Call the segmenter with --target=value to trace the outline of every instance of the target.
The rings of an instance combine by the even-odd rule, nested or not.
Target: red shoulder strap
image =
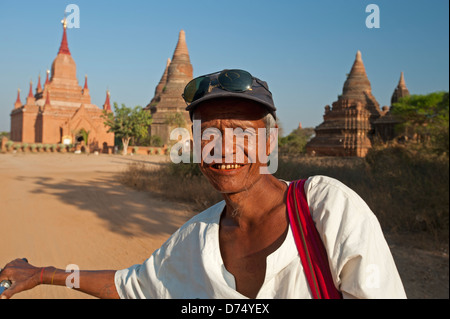
[[[296,244],[306,276],[309,285],[314,299],[342,299],[340,292],[335,288],[329,266],[328,259],[325,248],[318,232],[312,219],[309,209],[304,188],[305,180],[293,181],[289,186],[287,197],[287,207],[290,223]]]

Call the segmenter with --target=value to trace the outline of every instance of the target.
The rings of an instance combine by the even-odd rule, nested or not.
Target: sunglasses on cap
[[[190,103],[204,96],[208,92],[210,91],[210,87],[217,87],[230,92],[238,93],[252,90],[252,85],[254,80],[263,87],[270,93],[267,87],[256,78],[246,71],[238,69],[231,69],[216,72],[195,78],[188,83],[185,88],[182,96],[186,103]],[[211,77],[216,74],[220,74],[217,76]]]

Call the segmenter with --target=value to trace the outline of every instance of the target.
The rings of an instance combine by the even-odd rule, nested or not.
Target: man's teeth
[[[230,169],[236,169],[241,167],[243,165],[237,164],[214,164],[213,166],[214,168],[223,170]]]

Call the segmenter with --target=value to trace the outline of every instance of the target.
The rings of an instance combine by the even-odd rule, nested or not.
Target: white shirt
[[[377,219],[365,202],[352,190],[337,180],[322,176],[309,177],[304,186],[311,214],[327,251],[331,271],[335,285],[342,293],[344,298],[406,298],[401,280]],[[191,219],[178,230],[142,264],[115,272],[116,288],[121,298],[203,298],[229,299],[246,297],[236,291],[234,276],[224,267],[219,246],[219,226],[220,218],[225,206],[225,201],[221,201]],[[286,238],[280,247],[267,257],[265,279],[256,298],[312,298],[290,226]]]

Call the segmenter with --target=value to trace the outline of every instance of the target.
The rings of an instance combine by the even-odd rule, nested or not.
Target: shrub
[[[36,144],[32,144],[30,147],[32,152],[34,152],[36,149],[37,145]]]
[[[126,185],[142,191],[148,191],[170,200],[176,200],[186,202],[194,205],[195,209],[202,210],[216,203],[222,199],[221,195],[213,189],[207,180],[201,173],[196,164],[175,164],[171,163],[157,167],[153,167],[140,163],[131,163],[127,168],[119,177],[120,182]]]
[[[448,238],[449,216],[449,161],[446,155],[438,156],[431,153],[418,152],[417,150],[404,147],[391,147],[384,149],[370,151],[365,160],[369,167],[370,185],[366,190],[366,195],[373,209],[387,227],[404,231],[425,231],[438,240]]]
[[[14,142],[10,140],[8,140],[5,145],[7,150],[9,151],[13,146]]]
[[[298,128],[293,130],[290,134],[284,137],[280,137],[278,141],[279,145],[279,153],[283,155],[297,155],[306,153],[305,147],[308,141],[310,140],[314,133],[314,129],[310,128],[304,128],[306,129]]]

